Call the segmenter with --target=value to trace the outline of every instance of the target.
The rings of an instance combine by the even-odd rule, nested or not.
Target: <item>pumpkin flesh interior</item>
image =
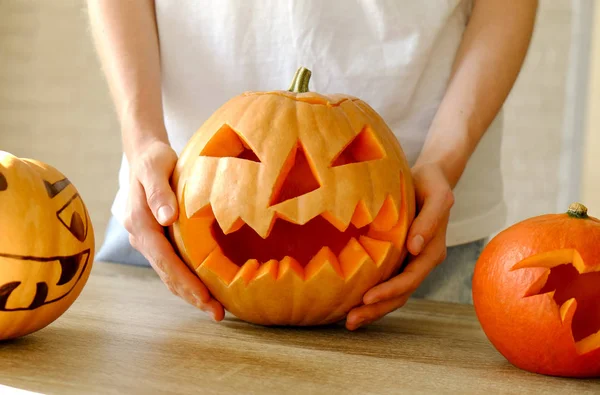
[[[564,322],[570,310],[574,309],[571,327],[573,338],[576,343],[576,348],[580,354],[600,348],[600,266],[596,267],[586,266],[577,251],[565,249],[533,256],[519,263],[515,268],[536,267],[544,267],[549,268],[535,283],[531,285],[525,296],[527,297],[544,294],[551,294],[553,299],[560,308],[561,316]]]
[[[578,304],[573,317],[572,331],[575,342],[581,341],[589,336],[597,334],[600,330],[600,272],[593,272],[580,274],[576,268],[571,264],[563,264],[550,269],[550,273],[546,282],[540,292],[545,293],[554,292],[553,297],[556,303],[561,306],[568,301],[574,298]]]
[[[281,219],[277,219],[268,237],[264,239],[255,232],[252,228],[245,224],[238,230],[232,233],[225,235],[215,220],[211,228],[213,236],[225,256],[239,267],[251,259],[255,259],[261,262],[266,262],[272,259],[280,260],[287,256],[295,259],[303,267],[307,265],[310,260],[322,247],[328,247],[337,256],[353,237],[357,239],[368,232],[368,226],[358,229],[351,224],[345,232],[340,231],[320,215],[303,225],[294,224]]]

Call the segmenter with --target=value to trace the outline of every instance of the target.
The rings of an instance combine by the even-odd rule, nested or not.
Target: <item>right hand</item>
[[[171,225],[178,217],[178,207],[176,197],[168,181],[177,163],[177,155],[169,145],[161,141],[154,141],[139,149],[130,159],[130,188],[125,223],[131,245],[145,257],[171,292],[207,313],[216,321],[221,321],[224,317],[224,310],[221,304],[211,296],[207,288],[179,257],[165,235],[163,227]]]

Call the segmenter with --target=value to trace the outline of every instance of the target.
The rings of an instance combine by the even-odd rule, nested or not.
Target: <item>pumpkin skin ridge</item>
[[[484,332],[494,347],[512,364],[522,369],[539,374],[563,377],[600,377],[600,330],[586,338],[576,341],[573,332],[573,322],[578,307],[576,298],[568,299],[560,305],[555,299],[555,291],[542,293],[552,269],[570,265],[581,275],[598,273],[600,269],[598,262],[600,234],[600,221],[593,217],[577,219],[564,214],[546,214],[524,220],[502,231],[487,244],[476,265],[473,280],[474,307]],[[541,262],[535,265],[536,255],[551,254],[556,251],[555,262]],[[570,252],[575,258],[565,260],[565,251]],[[591,331],[596,329],[591,320]],[[582,341],[587,343],[585,350]]]

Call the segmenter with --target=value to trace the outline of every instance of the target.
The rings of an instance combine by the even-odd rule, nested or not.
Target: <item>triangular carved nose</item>
[[[297,147],[292,150],[283,166],[273,190],[270,202],[270,206],[278,204],[287,200],[295,198],[320,188],[320,184],[300,143]]]

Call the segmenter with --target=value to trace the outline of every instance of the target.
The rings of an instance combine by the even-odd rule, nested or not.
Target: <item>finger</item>
[[[152,162],[143,162],[139,167],[136,174],[143,187],[147,204],[157,222],[163,226],[169,226],[177,219],[177,200],[175,194],[170,185],[169,181],[173,167],[170,163],[166,167],[165,164],[153,165]]]
[[[409,263],[401,273],[387,281],[380,284],[372,288],[364,295],[363,300],[364,304],[368,305],[395,298],[404,294],[412,294],[419,286],[436,266],[444,260],[446,255],[445,232],[440,232],[437,237],[433,239],[431,243],[427,245],[422,254],[411,258]]]
[[[220,303],[213,299],[205,285],[201,281],[176,254],[172,246],[164,235],[163,229],[154,219],[146,204],[135,204],[136,199],[144,199],[141,184],[133,183],[130,191],[134,209],[131,215],[132,245],[145,256],[164,284],[175,294],[181,297],[189,303],[212,315],[215,320],[219,321],[224,318],[224,310]]]
[[[370,305],[364,305],[351,310],[347,317],[346,324],[346,328],[349,330],[354,330],[367,325],[381,318],[387,314],[403,306],[410,296],[408,295],[401,295],[401,296],[378,303]]]
[[[150,257],[151,263],[158,273],[163,273],[167,277],[162,281],[172,286],[175,293],[191,304],[205,311],[210,312],[214,319],[218,321],[222,320],[224,316],[224,310],[221,304],[212,298],[209,291],[199,278],[193,273],[189,269],[185,264],[175,253],[172,247],[165,238],[163,233],[150,230],[144,237],[144,249]]]
[[[425,247],[435,235],[440,225],[450,210],[454,202],[452,189],[448,188],[441,192],[432,194],[429,198],[425,199],[424,203],[419,213],[410,227],[407,246],[409,251],[412,255],[417,255],[421,253]]]

